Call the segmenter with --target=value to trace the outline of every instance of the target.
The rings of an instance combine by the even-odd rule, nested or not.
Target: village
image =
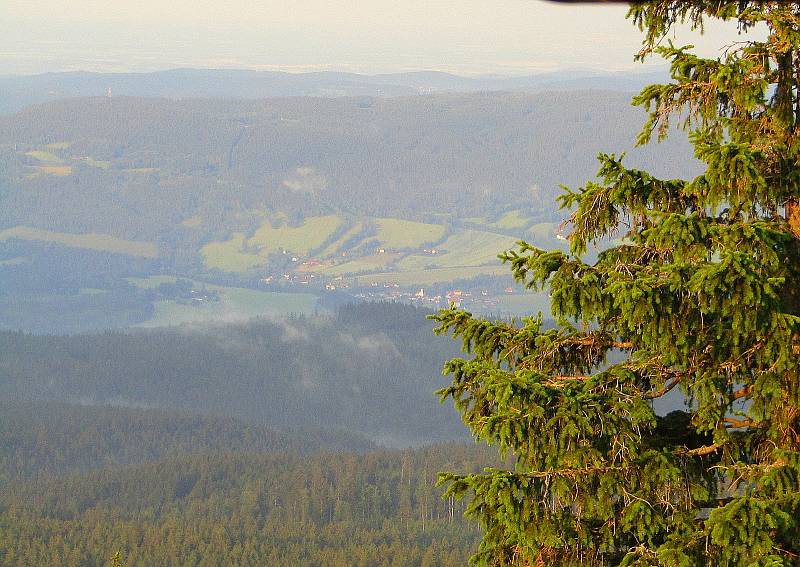
[[[444,283],[428,286],[410,286],[391,281],[369,281],[369,275],[345,276],[340,275],[332,277],[308,271],[287,272],[277,275],[267,275],[259,279],[259,287],[280,291],[318,291],[322,293],[344,293],[363,301],[388,301],[405,303],[435,309],[451,307],[469,309],[482,312],[492,312],[499,304],[498,295],[510,295],[515,293],[515,289],[509,286],[499,287],[494,281],[492,286],[451,288]],[[311,259],[302,264],[309,265],[317,260]]]

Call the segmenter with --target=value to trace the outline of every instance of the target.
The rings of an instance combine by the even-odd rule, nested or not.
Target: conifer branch
[[[675,378],[671,381],[666,384],[663,388],[657,391],[651,392],[644,395],[644,399],[656,399],[661,397],[665,395],[675,388],[682,381],[682,377],[680,376]]]
[[[552,381],[558,383],[558,382],[577,381],[587,381],[593,377],[590,375],[561,375],[557,376],[553,376],[548,382]]]
[[[753,386],[749,385],[745,387],[733,392],[732,397],[733,400],[738,400],[749,396],[752,392],[752,387]]]
[[[686,456],[706,456],[714,453],[721,448],[721,444],[713,444],[711,445],[698,447],[698,448],[687,450],[679,454]]]
[[[629,349],[633,349],[633,343],[630,341],[620,341],[610,340],[612,341],[604,340],[594,335],[589,335],[579,339],[570,339],[564,342],[582,346],[600,346],[608,348]]]
[[[755,422],[749,419],[740,419],[727,417],[723,419],[723,421],[726,427],[729,427],[734,429],[751,427],[755,425]]]

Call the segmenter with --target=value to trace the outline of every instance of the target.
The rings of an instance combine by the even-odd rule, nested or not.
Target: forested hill
[[[199,415],[184,412],[111,406],[74,405],[56,402],[20,402],[0,401],[0,484],[44,476],[84,473],[93,470],[136,464],[182,455],[238,452],[255,454],[268,453],[282,453],[303,455],[336,450],[365,451],[377,448],[363,437],[333,430],[306,430],[288,433],[251,424],[232,418]]]
[[[327,429],[353,432],[388,445],[404,446],[469,437],[453,408],[440,405],[433,392],[447,382],[440,374],[444,361],[458,354],[456,343],[444,337],[434,337],[424,309],[395,304],[364,304],[345,307],[334,316],[296,317],[281,321],[258,320],[248,324],[219,327],[184,327],[72,336],[33,336],[20,333],[0,333],[0,399],[51,400],[182,410],[237,418],[282,429]]]
[[[458,352],[452,340],[433,337],[426,310],[398,304],[347,305],[331,315],[222,326],[191,326],[72,336],[36,336],[13,332],[0,333],[0,539],[0,566],[58,565],[64,567],[105,567],[118,549],[128,567],[300,566],[465,567],[480,537],[480,529],[462,518],[468,502],[441,498],[443,489],[434,487],[438,470],[476,471],[499,462],[493,449],[472,444],[438,444],[416,449],[386,450],[368,440],[404,446],[446,439],[469,439],[454,410],[440,405],[432,391],[444,384],[441,363]]]
[[[443,213],[452,217],[479,217],[521,207],[539,219],[551,219],[560,184],[580,185],[595,175],[597,151],[631,149],[644,114],[630,105],[630,94],[603,90],[532,94],[503,92],[384,98],[280,98],[261,100],[176,100],[111,97],[58,100],[0,118],[0,228],[23,226],[69,233],[99,233],[137,241],[153,241],[170,250],[224,237],[235,231],[249,232],[277,210],[293,219],[329,213],[423,219]],[[674,175],[687,173],[688,147],[678,139],[630,152],[630,161],[658,174]],[[141,249],[140,255],[155,254],[159,249]]]
[[[214,567],[224,565],[250,567],[267,565],[277,567],[465,567],[480,537],[479,527],[461,518],[467,503],[441,499],[442,490],[434,488],[436,471],[446,469],[470,472],[495,461],[488,450],[464,446],[435,446],[424,450],[382,452],[365,455],[323,454],[307,458],[290,455],[220,455],[184,456],[158,462],[78,476],[0,485],[0,563],[5,567],[57,565],[61,567],[105,567],[114,551],[122,550],[127,567]]]
[[[480,77],[463,77],[441,72],[414,72],[372,75],[338,72],[318,72],[296,73],[226,69],[174,69],[146,73],[109,73],[75,72],[50,73],[30,76],[0,76],[0,112],[13,112],[31,104],[69,97],[106,95],[109,90],[117,95],[179,98],[196,97],[259,98],[285,96],[339,97],[344,96],[378,96],[385,97],[447,91],[467,92],[509,90],[540,90],[601,88],[636,92],[646,84],[663,80],[664,72],[580,73],[574,70],[517,77],[488,76]]]

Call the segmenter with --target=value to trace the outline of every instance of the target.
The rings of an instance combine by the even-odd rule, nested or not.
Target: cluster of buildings
[[[474,292],[458,289],[454,289],[443,292],[426,293],[425,289],[421,288],[415,292],[402,290],[397,284],[386,283],[381,286],[373,286],[369,288],[363,288],[352,295],[359,298],[370,301],[393,301],[407,303],[434,309],[452,307],[478,311],[491,311],[498,306],[497,296],[491,294],[485,288]]]

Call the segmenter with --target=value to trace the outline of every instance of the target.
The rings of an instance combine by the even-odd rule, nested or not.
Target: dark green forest
[[[25,480],[49,476],[82,473],[103,468],[142,463],[186,454],[231,452],[246,453],[287,453],[307,455],[322,451],[346,450],[360,452],[376,449],[375,445],[359,435],[327,430],[280,431],[230,418],[188,413],[181,411],[67,404],[58,402],[22,402],[0,401],[0,483]]]
[[[441,490],[433,487],[437,469],[454,467],[468,472],[492,459],[488,451],[469,446],[443,445],[417,450],[372,452],[367,454],[322,453],[315,456],[226,454],[181,456],[146,464],[102,470],[78,476],[56,477],[0,485],[0,563],[5,567],[57,565],[64,567],[103,567],[116,550],[122,551],[126,565],[175,567],[280,565],[359,566],[464,566],[481,531],[463,520],[464,503],[441,499]]]
[[[429,311],[397,304],[362,304],[343,307],[334,314],[221,326],[195,326],[68,336],[38,336],[15,332],[0,334],[0,566],[104,567],[118,550],[127,566],[351,566],[465,566],[481,532],[462,518],[466,503],[444,498],[435,484],[437,470],[449,469],[471,472],[498,461],[489,448],[473,445],[453,410],[440,406],[432,392],[441,385],[441,359],[456,352],[446,340],[432,340]],[[427,445],[423,448],[387,449],[379,445]],[[459,443],[429,444],[455,438]]]

